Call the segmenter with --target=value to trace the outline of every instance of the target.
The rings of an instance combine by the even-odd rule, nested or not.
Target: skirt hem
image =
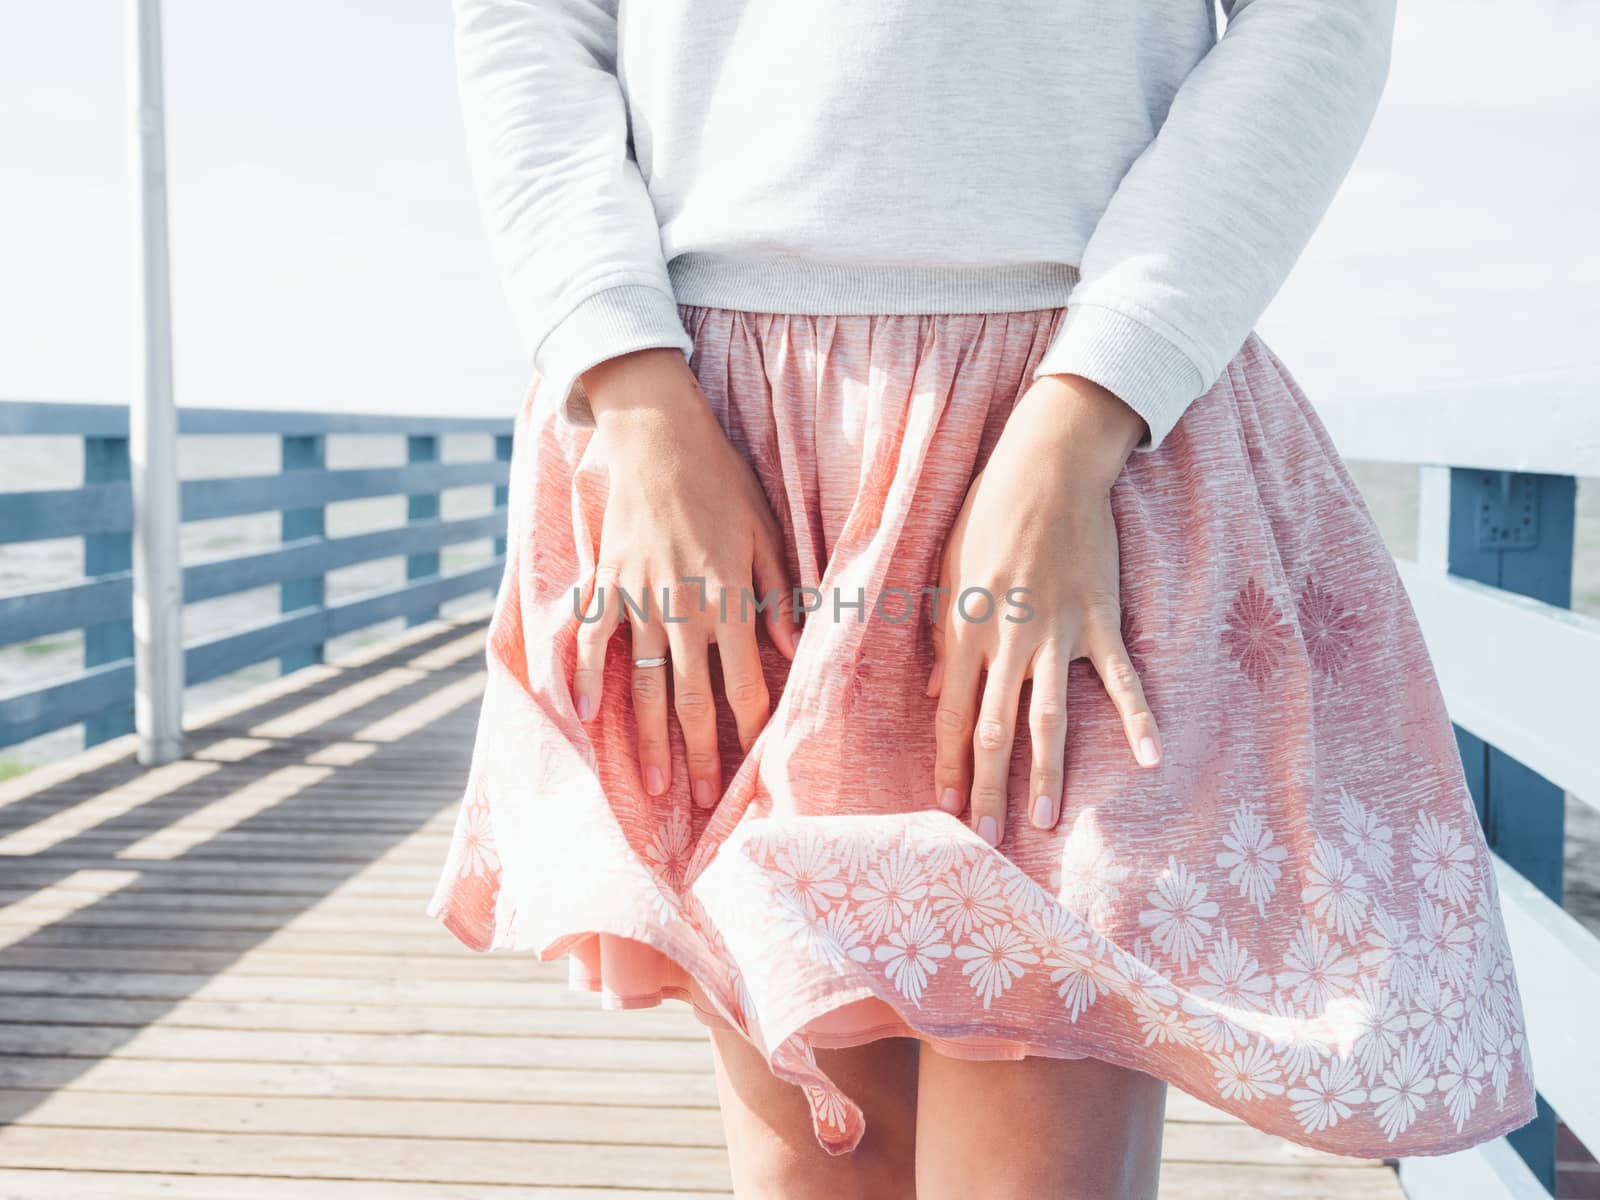
[[[1185,1088],[1181,1073],[1163,1069],[1168,1060],[1100,1040],[1093,1051],[1067,1050],[1062,1044],[1009,1037],[944,1037],[920,1027],[877,994],[857,987],[825,998],[783,1041],[797,1040],[808,1052],[813,1049],[847,1049],[886,1037],[909,1037],[930,1044],[937,1052],[971,1061],[1015,1061],[1028,1056],[1070,1060],[1091,1058],[1150,1075],[1233,1117],[1297,1145],[1322,1152],[1370,1160],[1447,1155],[1469,1149],[1518,1129],[1536,1117],[1536,1106],[1531,1100],[1498,1122],[1457,1137],[1382,1146],[1372,1151],[1330,1146],[1328,1140],[1290,1130],[1256,1126],[1242,1106],[1231,1106],[1205,1089]],[[656,944],[658,938],[595,929],[563,935],[542,948],[514,941],[495,942],[473,935],[469,923],[447,906],[430,905],[428,913],[470,949],[483,953],[532,953],[543,963],[570,956],[572,943],[592,934],[620,938],[659,953],[697,985],[705,987],[680,951],[669,951]],[[603,1011],[654,1009],[669,1001],[682,1002],[702,1024],[747,1035],[739,1027],[692,998],[692,989],[667,983],[649,993],[625,994],[607,990],[603,980],[575,971],[568,977],[568,991],[599,995]],[[876,998],[897,1014],[895,1020],[831,1033],[808,1032],[807,1027],[864,998]],[[846,1144],[823,1142],[824,1150],[835,1156],[854,1150],[864,1129],[864,1121]],[[762,1051],[774,1073],[809,1089],[815,1085],[780,1069],[774,1060],[778,1053]]]

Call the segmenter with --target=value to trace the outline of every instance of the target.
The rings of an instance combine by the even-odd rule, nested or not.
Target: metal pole
[[[160,0],[126,0],[129,23],[129,85],[133,122],[131,150],[135,221],[135,389],[130,408],[130,460],[134,523],[132,566],[135,675],[135,722],[138,735],[138,761],[150,766],[183,757],[182,704],[184,669],[181,623],[182,591],[179,546],[179,492],[176,457],[176,416],[174,406],[162,73]]]

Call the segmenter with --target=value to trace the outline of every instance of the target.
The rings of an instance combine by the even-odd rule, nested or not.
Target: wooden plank
[[[40,877],[33,887],[0,888],[0,916],[11,904],[48,894],[65,911],[71,911],[79,894],[97,898],[99,911],[167,913],[175,919],[214,912],[317,915],[335,913],[355,921],[383,914],[399,914],[427,926],[432,925],[420,908],[409,908],[410,903],[424,904],[432,888],[421,881],[388,881],[382,888],[335,885],[313,892],[289,892],[251,888],[224,891],[176,886],[135,867],[135,881],[111,894],[97,891],[93,876],[88,884],[54,871]],[[112,865],[111,870],[128,871],[121,863]]]
[[[1595,420],[1595,397],[1600,394],[1600,373],[1592,365],[1533,371],[1515,377],[1466,382],[1393,394],[1377,392],[1321,399],[1314,405],[1343,457],[1363,460],[1448,465],[1584,476],[1600,475],[1600,423]]]
[[[51,1022],[11,1022],[0,1024],[0,1054],[183,1061],[310,1063],[380,1065],[476,1066],[486,1070],[591,1066],[596,1070],[681,1071],[710,1066],[710,1048],[704,1037],[589,1036],[570,1029],[491,1036],[417,1031],[406,1038],[342,1031],[216,1028],[212,1026],[159,1024],[137,1027]],[[561,1010],[546,1010],[549,1020],[555,1021]]]
[[[155,956],[137,951],[38,947],[22,944],[7,949],[5,959],[9,967],[126,971],[144,973],[216,974],[226,971],[236,974],[294,975],[339,979],[369,978],[377,970],[372,964],[342,954],[278,953],[264,948],[239,955],[229,952],[171,952]],[[485,981],[516,979],[517,959],[507,955],[473,955],[465,957],[390,956],[385,962],[381,977],[396,978]]]
[[[337,688],[359,674],[363,669],[380,666],[416,648],[438,642],[463,629],[481,629],[493,605],[488,601],[470,610],[353,650],[331,664],[310,668],[265,683],[243,693],[221,699],[195,713],[189,728],[197,747],[203,749],[208,734],[223,737],[232,732],[247,733],[250,717],[276,703]],[[131,776],[141,771],[132,758],[137,744],[137,735],[129,734],[96,745],[80,754],[38,767],[0,784],[0,807],[19,796],[33,795],[70,780],[86,781],[103,774]],[[131,675],[131,668],[117,669]]]
[[[631,1010],[625,1019],[591,1005],[584,1008],[520,1006],[515,1008],[413,1007],[336,1004],[235,1003],[206,1000],[167,1001],[74,996],[66,1012],[58,996],[7,996],[0,1007],[6,1022],[76,1024],[137,1029],[144,1027],[411,1035],[418,1033],[517,1037],[530,1035],[625,1040],[638,1038],[705,1043],[707,1032],[682,1006]]]
[[[1550,1193],[1503,1136],[1455,1154],[1402,1159],[1399,1165],[1399,1181],[1408,1200],[1456,1200],[1464,1195],[1476,1200],[1550,1200]]]
[[[265,916],[237,913],[215,915],[189,914],[164,924],[143,913],[100,913],[91,909],[66,924],[55,923],[65,917],[52,916],[25,922],[0,922],[0,944],[25,938],[33,946],[115,947],[123,949],[184,949],[245,951],[259,946],[281,952],[345,953],[386,958],[397,952],[422,957],[479,958],[477,954],[442,930],[396,920],[396,928],[362,928],[345,931],[336,928],[337,922],[326,922],[327,927],[306,928],[287,921],[274,928]]]
[[[130,532],[87,535],[83,539],[83,572],[92,579],[72,587],[37,594],[39,616],[52,626],[47,631],[83,629],[83,666],[91,668],[134,658],[133,605],[133,540]],[[124,437],[83,439],[84,483],[127,482],[132,472],[128,438]],[[129,696],[83,723],[83,744],[92,746],[135,730],[133,696]],[[8,640],[14,644],[42,635],[8,623]],[[110,603],[119,602],[121,611],[105,612]],[[28,598],[9,597],[11,605]]]
[[[144,1128],[217,1132],[465,1138],[519,1142],[529,1139],[578,1143],[624,1141],[641,1132],[658,1144],[723,1145],[723,1126],[715,1104],[668,1108],[617,1103],[600,1106],[553,1102],[328,1097],[178,1096],[164,1099],[158,1107],[137,1094],[69,1090],[53,1091],[0,1090],[0,1107],[16,1124],[87,1128]],[[1206,1160],[1293,1162],[1321,1160],[1334,1167],[1364,1166],[1368,1163],[1288,1146],[1220,1112],[1174,1091],[1179,1112],[1190,1106],[1200,1121],[1172,1121],[1190,1127],[1174,1131],[1165,1146],[1170,1157],[1195,1161],[1204,1144],[1213,1148],[1200,1156]]]
[[[467,989],[454,980],[421,979],[390,974],[379,977],[336,978],[299,975],[85,970],[31,970],[10,966],[0,969],[0,995],[21,993],[66,996],[97,996],[176,1000],[191,996],[208,1000],[331,1003],[358,1005],[447,1005],[466,1008],[598,1007],[597,996],[565,987],[565,971],[558,963],[539,963],[527,956],[519,963],[527,975],[475,982]],[[629,1014],[619,1013],[621,1020],[630,1020]]]
[[[70,877],[57,886],[47,885],[55,902],[33,905],[28,911],[37,914],[53,912],[63,916],[83,909],[71,901],[80,895],[93,898],[93,918],[119,924],[142,920],[172,928],[233,927],[236,922],[267,921],[274,928],[292,920],[302,928],[337,927],[371,932],[386,931],[438,932],[439,927],[424,915],[427,889],[408,887],[385,896],[341,896],[158,890],[151,888],[141,872],[134,872],[137,881],[111,894],[70,885]],[[39,889],[0,889],[0,924],[9,924],[7,906],[42,895]]]
[[[94,906],[100,899],[137,880],[137,873],[132,871],[104,871],[77,871],[71,879],[75,889],[70,892],[57,892],[53,886],[48,886],[6,907],[0,915],[8,919],[0,927],[0,947],[7,947],[29,935],[41,923],[65,919],[75,912]]]
[[[224,764],[198,759],[183,759],[151,768],[148,773],[123,780],[110,787],[98,786],[93,779],[85,781],[86,790],[40,792],[15,795],[1,810],[6,813],[35,811],[46,806],[56,809],[47,820],[62,828],[59,836],[34,848],[13,850],[0,844],[4,853],[34,853],[91,827],[96,823],[115,818],[158,796],[194,785],[204,777],[220,770]],[[217,785],[219,789],[233,786],[230,782]]]
[[[438,1182],[418,1183],[294,1179],[188,1174],[175,1175],[111,1170],[0,1170],[0,1200],[219,1200],[219,1196],[232,1200],[599,1200],[594,1189],[538,1186],[468,1185]],[[732,1197],[731,1191],[631,1189],[608,1188],[603,1194],[609,1200],[685,1200],[689,1198]]]
[[[155,1106],[142,1096],[112,1093],[0,1091],[0,1108],[14,1125],[84,1129],[142,1129],[183,1132],[467,1140],[522,1143],[619,1144],[637,1139],[663,1146],[723,1147],[724,1135],[720,1113],[713,1107],[650,1107],[621,1104],[599,1106],[527,1102],[508,1102],[235,1096],[170,1097]]]
[[[423,831],[449,833],[455,813],[441,809],[436,801],[430,809],[384,806],[376,792],[367,810],[357,803],[346,804],[342,793],[339,810],[305,810],[304,804],[281,810],[266,809],[250,817],[250,828],[276,833],[309,830],[330,836],[377,833],[392,837]],[[190,824],[209,832],[219,832],[239,822],[210,818],[199,805],[203,799],[192,792],[166,803],[145,805],[126,813],[95,820],[96,824],[115,822],[115,834],[157,833],[177,821],[188,819]],[[10,837],[51,821],[53,813],[9,810],[0,815],[0,832]],[[215,798],[215,802],[227,801],[237,790]],[[0,852],[13,855],[24,851],[5,849]]]
[[[140,881],[126,889],[130,895],[194,897],[197,903],[222,902],[238,896],[244,904],[254,897],[286,897],[302,907],[305,901],[392,897],[406,895],[426,896],[439,873],[405,875],[367,870],[358,875],[282,869],[269,873],[220,870],[213,864],[187,864],[178,860],[139,866]],[[75,870],[109,867],[107,860],[59,857],[49,861],[60,865],[49,865],[29,859],[13,859],[0,864],[4,869],[5,893],[7,903],[62,879]]]
[[[360,630],[389,619],[485,589],[493,591],[503,574],[504,563],[493,559],[485,564],[334,604],[296,616],[283,617],[235,634],[225,635],[189,645],[185,648],[186,678],[192,683],[208,681],[267,658],[278,657],[284,649]]]
[[[418,546],[438,547],[493,537],[507,525],[503,504],[488,513],[436,522],[427,526],[399,526],[349,535],[326,538],[305,534],[295,535],[295,527],[285,520],[283,542],[268,549],[232,556],[224,560],[192,564],[184,570],[184,598],[191,604],[221,596],[326,573],[346,567],[399,556]],[[298,596],[284,604],[281,611],[290,611],[322,600],[308,594],[303,604]]]
[[[410,775],[403,766],[385,764],[382,772],[368,772],[364,780],[355,770],[348,770],[339,781],[339,801],[337,807],[301,805],[303,812],[288,810],[316,827],[348,825],[358,827],[374,822],[411,829],[433,822],[442,824],[455,797],[435,793],[416,800],[393,797],[396,782]],[[140,823],[154,825],[195,814],[204,804],[225,799],[250,783],[233,771],[227,781],[226,790],[197,786],[187,788],[181,793],[155,799],[123,812],[97,812],[92,815],[98,825],[115,821],[119,831]],[[49,805],[35,800],[0,811],[7,832],[51,820],[62,808],[54,799]],[[316,750],[299,758],[280,758],[251,764],[249,770],[258,777],[299,766],[316,765]],[[417,778],[417,787],[428,786],[428,780]],[[382,752],[367,745],[363,753]],[[325,765],[347,767],[344,762]]]
[[[1316,1166],[1330,1172],[1349,1171],[1363,1176],[1373,1174],[1373,1167],[1383,1168],[1381,1162],[1332,1154],[1292,1143],[1235,1120],[1211,1124],[1169,1122],[1163,1131],[1162,1156],[1164,1163],[1220,1163],[1263,1167]]]
[[[440,499],[437,489],[414,489],[407,497],[407,523],[426,523],[438,520]],[[436,435],[415,434],[407,436],[407,461],[412,464],[436,462],[439,458],[440,440]],[[440,557],[438,551],[426,551],[407,555],[406,577],[409,581],[437,576],[440,569]],[[411,626],[427,622],[439,615],[435,609],[408,616],[406,623]]]
[[[364,800],[383,800],[382,786],[389,783],[388,799],[397,804],[420,801],[441,805],[462,781],[456,761],[465,757],[464,748],[449,738],[427,739],[379,747],[352,743],[342,731],[322,730],[316,735],[266,742],[255,734],[242,729],[237,735],[220,738],[213,749],[202,745],[188,761],[203,762],[239,770],[269,769],[295,762],[311,761],[341,748],[358,747],[363,755],[379,749],[382,753],[343,777],[340,791],[359,807]],[[55,788],[18,794],[4,807],[11,811],[25,805],[40,807],[86,802],[137,780],[119,774],[114,778],[93,777],[73,780]],[[237,774],[207,782],[203,780],[185,785],[189,792],[203,795],[208,787],[220,791],[237,784]],[[414,773],[421,786],[403,795],[395,795],[389,775]],[[271,720],[282,713],[270,709],[263,719]],[[163,793],[153,792],[150,798],[159,799]],[[260,729],[259,720],[247,729]],[[358,762],[354,756],[341,765]]]
[[[1401,561],[1396,563],[1420,623],[1453,721],[1521,762],[1591,806],[1600,807],[1600,758],[1591,753],[1593,714],[1600,711],[1600,621],[1541,601]],[[1561,704],[1507,704],[1506,696],[1560,696]]]
[[[715,1081],[710,1069],[635,1072],[573,1068],[530,1068],[495,1072],[476,1067],[445,1067],[411,1063],[402,1065],[212,1062],[111,1058],[100,1060],[0,1055],[0,1087],[24,1090],[70,1088],[76,1091],[132,1092],[148,1096],[191,1095],[329,1096],[352,1098],[455,1099],[495,1102],[534,1101],[593,1104],[681,1105],[717,1103]]]
[[[239,892],[249,891],[256,879],[271,884],[298,876],[303,883],[317,883],[327,889],[343,883],[369,885],[376,881],[390,886],[403,882],[431,881],[438,879],[441,863],[381,861],[366,863],[358,876],[347,863],[323,862],[308,858],[297,864],[286,860],[261,861],[247,854],[221,860],[161,860],[138,866],[146,879],[237,878]],[[25,862],[37,869],[54,870],[63,875],[73,870],[126,866],[107,857],[75,851],[67,853],[42,853],[18,861],[18,870]],[[11,863],[0,861],[7,878],[11,878]]]
[[[1162,1162],[1161,1195],[1176,1200],[1368,1200],[1406,1200],[1393,1171],[1378,1164],[1364,1170],[1340,1170],[1321,1167],[1245,1166],[1229,1163]]]
[[[15,1125],[0,1129],[0,1157],[11,1167],[78,1168],[88,1147],[107,1164],[156,1172],[196,1172],[296,1178],[414,1181],[437,1180],[455,1183],[540,1184],[586,1187],[646,1187],[670,1178],[677,1187],[711,1189],[729,1186],[725,1150],[719,1145],[664,1145],[653,1141],[575,1142],[537,1140],[537,1136],[510,1143],[464,1138],[419,1138],[180,1132],[162,1130],[97,1128],[90,1137],[80,1129]],[[1362,1160],[1344,1160],[1310,1151],[1285,1157],[1273,1147],[1263,1151],[1253,1129],[1225,1126],[1189,1134],[1179,1125],[1173,1131],[1173,1163],[1222,1163],[1235,1171],[1247,1164],[1271,1168],[1316,1164],[1330,1169],[1318,1172],[1319,1182],[1346,1173],[1369,1187],[1393,1174]]]
[[[0,1169],[0,1196],[8,1200],[215,1200],[222,1195],[231,1200],[598,1200],[596,1191],[586,1188],[449,1184],[275,1179],[241,1176],[167,1175],[110,1171],[33,1171]],[[1392,1177],[1386,1182],[1353,1173],[1312,1168],[1241,1168],[1230,1165],[1167,1163],[1162,1172],[1163,1194],[1179,1200],[1286,1200],[1295,1196],[1323,1200],[1402,1200],[1403,1194]],[[611,1189],[602,1194],[609,1200],[683,1200],[687,1197],[732,1197],[730,1191]]]
[[[255,736],[279,740],[300,736],[316,730],[326,730],[335,722],[372,703],[380,701],[403,688],[425,682],[429,674],[417,667],[405,665],[394,667],[350,681],[348,685],[314,699],[292,711],[271,719],[255,727]]]
[[[399,466],[333,468],[186,479],[181,484],[181,502],[184,521],[204,520],[356,499],[505,483],[509,466],[492,458],[474,461],[430,462]]]
[[[319,1066],[196,1062],[168,1063],[143,1060],[105,1060],[86,1066],[83,1060],[39,1058],[0,1058],[0,1087],[23,1092],[60,1089],[74,1093],[116,1093],[168,1097],[173,1096],[334,1097],[353,1102],[400,1100],[543,1104],[718,1108],[715,1081],[710,1071],[626,1073],[560,1069],[530,1069],[492,1078],[468,1068],[364,1066],[359,1065]],[[1170,1124],[1238,1124],[1239,1120],[1175,1088],[1170,1088],[1166,1113]]]
[[[282,831],[251,829],[221,831],[200,849],[213,850],[232,849],[244,857],[255,857],[256,846],[276,854],[298,853],[314,861],[353,861],[362,865],[392,851],[401,851],[403,857],[419,861],[443,848],[448,836],[448,828],[426,829],[406,833],[403,841],[380,831],[343,835],[334,840],[325,853],[316,853],[318,844],[331,841],[325,833],[296,826]],[[131,839],[118,832],[95,828],[75,837],[74,844],[81,852],[95,852],[97,848],[119,857],[119,852]]]
[[[225,857],[237,862],[256,862],[262,870],[285,870],[280,853],[298,853],[310,865],[319,864],[382,868],[395,850],[406,849],[396,866],[426,862],[435,869],[440,864],[427,860],[427,853],[435,847],[423,843],[431,840],[442,849],[447,830],[417,829],[414,825],[398,833],[368,829],[366,833],[340,834],[335,840],[334,853],[315,854],[316,842],[329,840],[326,834],[314,830],[295,832],[250,831],[234,835],[220,834],[219,845],[208,844],[210,861]],[[42,863],[73,855],[99,859],[114,856],[132,839],[113,830],[94,829],[75,837],[70,847],[59,854],[33,852]],[[315,801],[327,804],[335,798],[327,788],[314,795]],[[273,854],[269,857],[257,855],[254,848],[257,841]],[[402,767],[388,786],[397,787],[406,775]],[[199,865],[198,855],[186,858],[189,865]],[[314,799],[306,798],[295,802],[309,807]],[[415,847],[405,845],[413,836],[420,841]]]
[[[344,747],[350,754],[345,760],[332,765],[355,766],[341,778],[340,794],[354,810],[376,812],[393,804],[401,813],[412,807],[429,807],[438,812],[462,782],[457,763],[440,756],[451,751],[449,744],[377,747],[357,744],[332,734],[323,737],[287,739],[277,743],[263,743],[259,737],[247,735],[223,739],[216,751],[230,758],[207,757],[204,751],[187,761],[227,767],[228,774],[184,783],[184,794],[192,796],[219,795],[237,786],[241,778],[294,763],[318,761]],[[132,780],[114,782],[87,780],[38,793],[18,796],[5,806],[6,813],[90,802],[107,794],[112,788],[132,784]],[[395,794],[392,776],[412,777],[414,772],[420,786],[403,794]],[[150,791],[148,801],[167,802],[167,791]],[[242,751],[235,747],[252,742],[264,748]],[[455,746],[453,757],[461,757],[461,747]]]
[[[131,486],[128,482],[87,484],[65,489],[8,490],[0,494],[0,518],[4,518],[7,544],[89,535],[103,535],[129,531],[132,527]]]
[[[7,644],[14,646],[64,632],[74,632],[94,626],[118,623],[131,612],[132,593],[131,570],[95,570],[85,562],[85,573],[92,577],[66,584],[0,596],[0,627],[6,630]],[[84,541],[103,539],[109,542],[127,535],[112,534],[87,536]],[[112,661],[131,656],[131,649],[99,661]]]
[[[42,928],[0,925],[0,945],[25,939],[30,947],[101,947],[162,952],[184,949],[225,951],[235,953],[254,952],[256,948],[286,953],[321,953],[363,956],[384,962],[401,952],[409,958],[443,958],[453,960],[477,960],[480,955],[447,935],[407,932],[349,933],[295,930],[292,926],[278,930],[243,928],[154,928],[137,924],[83,924],[75,921],[68,925],[49,925]]]
[[[510,416],[428,416],[346,410],[277,408],[247,409],[183,405],[177,411],[180,434],[356,434],[465,433],[501,436],[513,426]],[[128,405],[0,399],[0,436],[126,436],[129,430]]]
[[[153,1172],[409,1182],[437,1180],[454,1183],[515,1184],[537,1183],[587,1188],[651,1187],[668,1178],[677,1186],[704,1190],[727,1189],[731,1184],[724,1151],[720,1148],[666,1147],[647,1143],[611,1144],[600,1154],[592,1147],[528,1141],[508,1152],[502,1143],[462,1140],[349,1137],[325,1138],[266,1135],[176,1133],[145,1130],[96,1130],[91,1138],[76,1130],[14,1126],[0,1128],[0,1160],[13,1167],[78,1169],[91,1149],[98,1161],[121,1169]]]
[[[293,763],[243,782],[235,790],[175,820],[118,850],[117,857],[135,859],[179,858],[202,844],[212,845],[229,836],[268,837],[328,836],[323,831],[283,825],[270,832],[261,828],[239,829],[244,823],[274,807],[289,804],[321,786],[335,774],[335,767]],[[300,832],[290,833],[289,828],[297,828]]]
[[[1591,1147],[1600,1146],[1600,1039],[1594,1035],[1594,1014],[1600,1010],[1600,940],[1496,854],[1492,854],[1495,876],[1525,1012],[1529,1052],[1537,1064],[1538,1091],[1582,1142]]]
[[[199,800],[219,799],[237,790],[249,777],[322,758],[325,747],[345,745],[336,739],[312,745],[287,746],[284,753],[251,755],[248,764],[223,763],[205,759],[182,759],[195,777],[164,789],[150,787],[150,780],[133,804],[115,804],[117,789],[66,789],[20,798],[0,810],[9,829],[50,818],[70,807],[83,808],[99,821],[129,816],[158,817],[189,812]],[[412,767],[376,760],[346,772],[340,781],[339,806],[305,813],[348,821],[387,817],[397,821],[435,818],[443,813],[460,774],[435,769],[438,779],[429,779],[423,762]],[[392,776],[409,775],[416,769],[419,789],[403,795],[395,795]],[[362,755],[371,755],[381,747],[360,746]],[[230,768],[225,774],[206,776],[223,766]],[[347,761],[329,765],[350,766]]]
[[[683,1071],[710,1068],[712,1050],[706,1041],[527,1036],[504,1038],[419,1033],[403,1039],[371,1034],[194,1029],[154,1026],[131,1032],[116,1026],[0,1023],[0,1054],[103,1058],[133,1058],[159,1060],[328,1064],[471,1066],[489,1072],[510,1072],[530,1067],[633,1071]]]

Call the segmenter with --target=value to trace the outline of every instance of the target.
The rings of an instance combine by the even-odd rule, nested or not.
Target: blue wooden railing
[[[411,625],[437,615],[441,602],[497,587],[504,564],[506,491],[511,449],[511,418],[427,417],[183,408],[177,414],[182,437],[267,435],[281,439],[281,469],[278,473],[184,480],[179,491],[182,520],[191,521],[275,511],[281,513],[281,543],[262,551],[183,567],[183,599],[188,604],[275,584],[281,591],[277,618],[184,647],[186,684],[204,683],[265,660],[278,659],[285,672],[321,661],[327,639],[401,616]],[[80,672],[0,696],[0,747],[81,723],[88,744],[131,731],[134,689],[131,556],[132,527],[127,408],[117,406],[0,401],[0,437],[73,436],[83,439],[83,483],[79,487],[36,491],[0,490],[0,544],[81,537],[85,577],[66,584],[0,598],[0,645],[16,645],[74,629],[84,632],[84,660]],[[325,507],[335,502],[403,494],[409,499],[406,525],[339,537],[326,536]],[[328,469],[324,453],[328,436],[405,436],[409,460],[405,466]],[[403,555],[406,561],[406,583],[329,605],[323,581],[331,570]],[[441,520],[439,492],[472,485],[494,487],[494,509],[486,515]],[[495,456],[472,462],[439,462],[440,436],[460,433],[492,435]],[[486,562],[441,575],[441,547],[492,538],[493,554]]]
[[[1590,1148],[1600,1148],[1600,1042],[1593,1025],[1600,1008],[1600,942],[1561,908],[1565,795],[1600,809],[1600,621],[1571,612],[1577,478],[1600,476],[1600,372],[1579,369],[1428,394],[1368,397],[1318,406],[1344,459],[1418,464],[1421,480],[1417,560],[1398,562],[1454,720],[1467,778],[1491,849],[1522,996],[1540,1101],[1537,1119],[1506,1137],[1457,1155],[1401,1160],[1400,1179],[1409,1197],[1540,1200],[1555,1191],[1556,1116]]]

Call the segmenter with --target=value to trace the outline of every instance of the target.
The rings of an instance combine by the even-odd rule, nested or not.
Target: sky
[[[530,374],[485,243],[465,157],[455,90],[448,0],[166,0],[164,7],[176,394],[182,405],[501,414],[515,410]],[[1395,392],[1600,363],[1600,72],[1600,0],[1401,0],[1393,65],[1383,102],[1354,170],[1258,330],[1316,400],[1346,392]],[[131,385],[133,287],[122,0],[0,0],[0,398],[126,402]]]

